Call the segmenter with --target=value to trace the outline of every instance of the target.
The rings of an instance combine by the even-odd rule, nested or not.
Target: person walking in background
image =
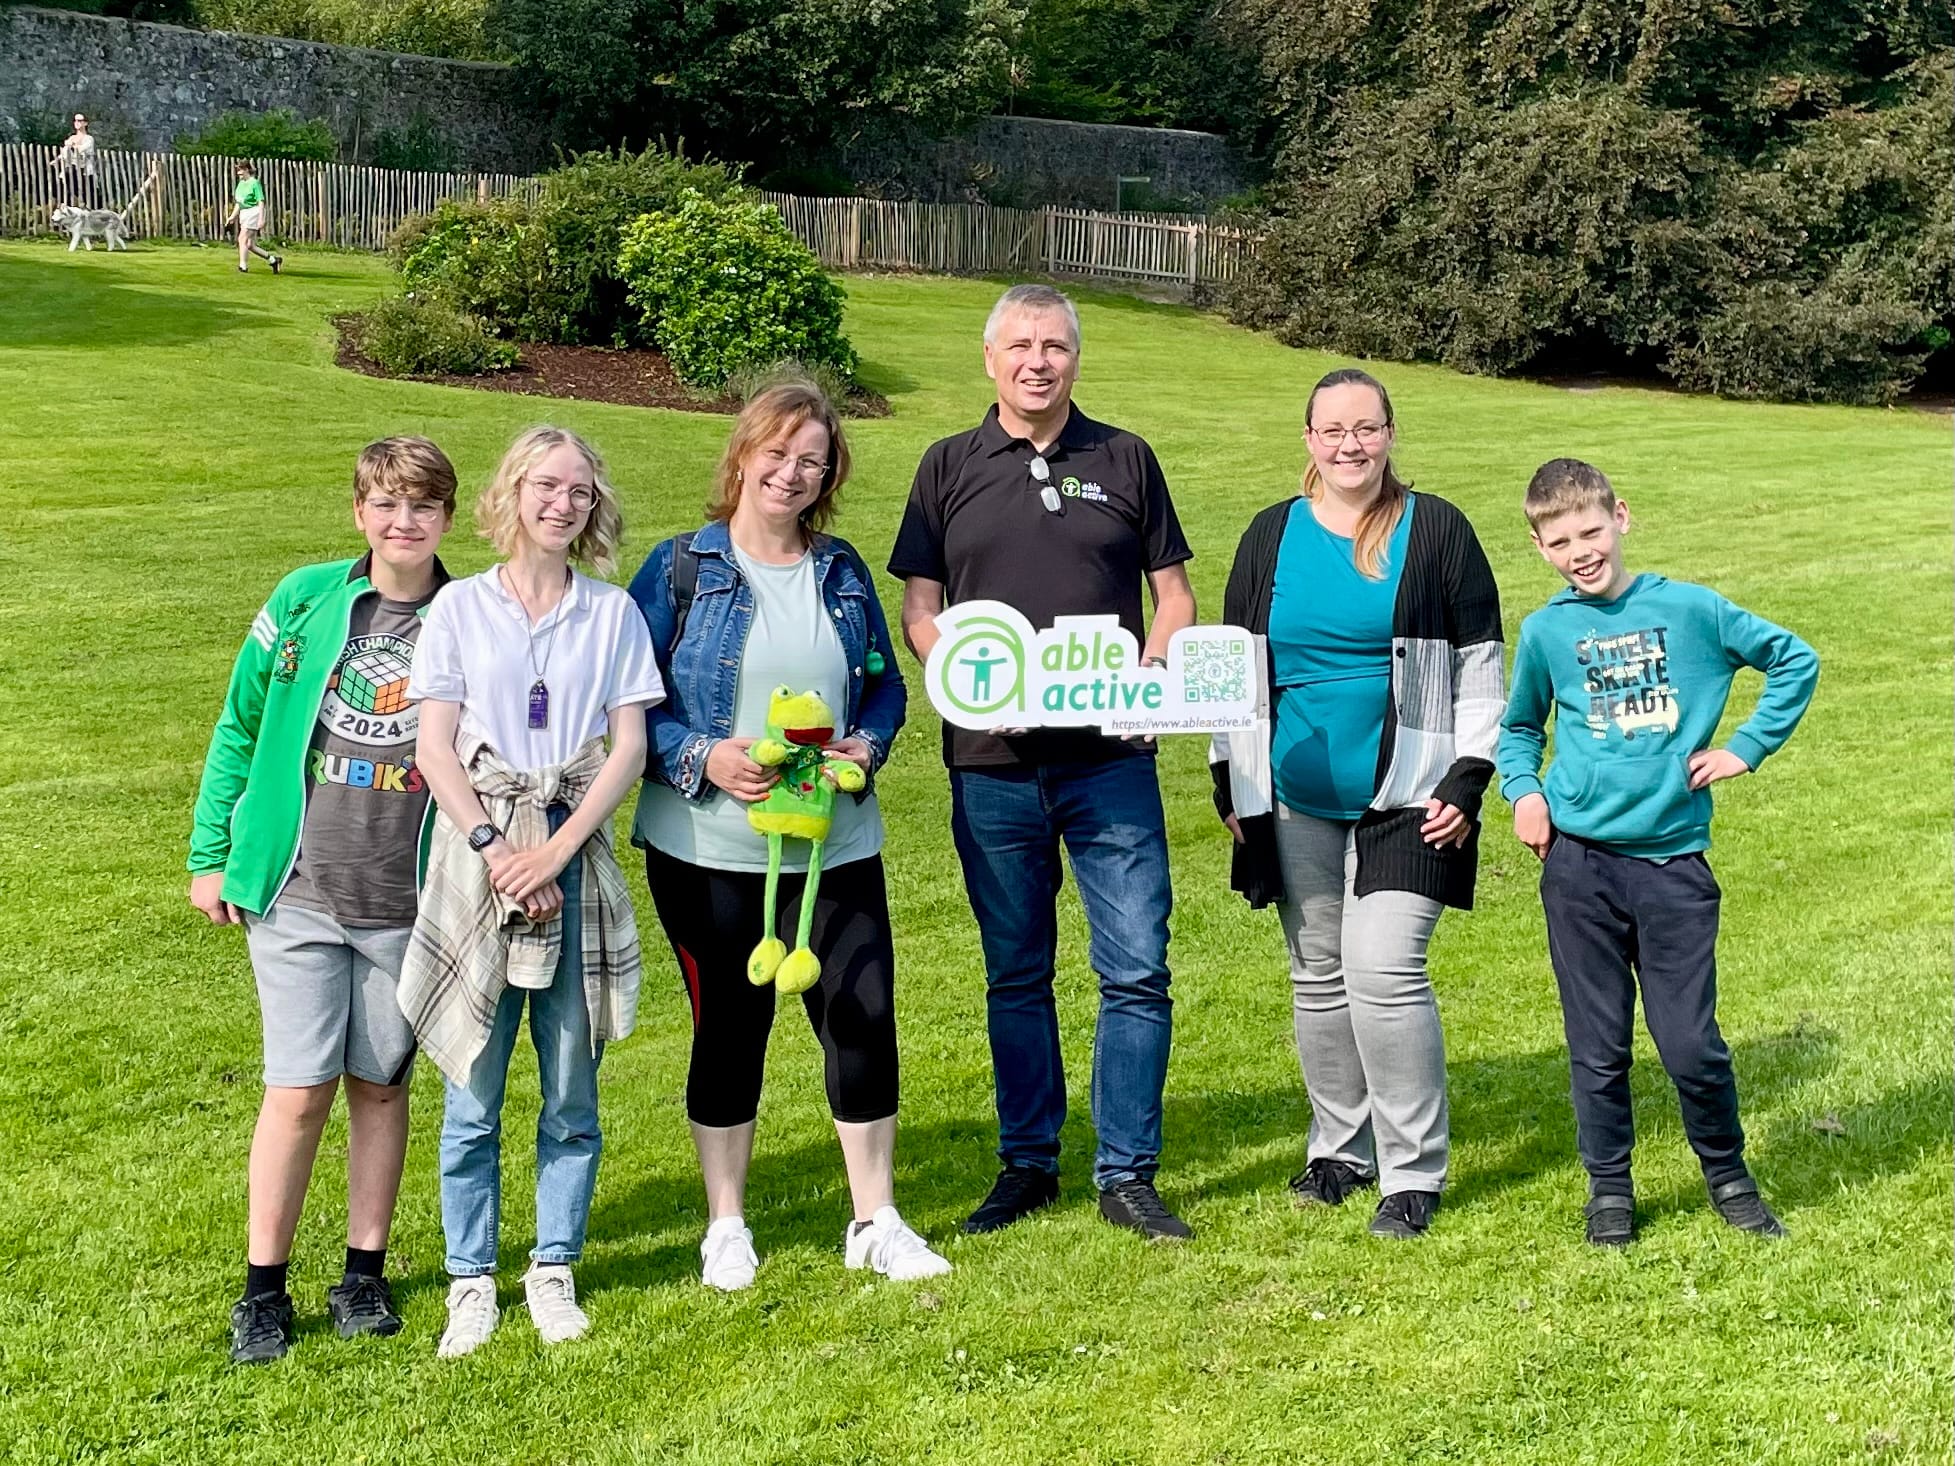
[[[1002,1169],[990,1193],[964,1224],[967,1232],[995,1231],[1056,1200],[1066,1094],[1054,993],[1062,842],[1069,854],[1091,933],[1090,956],[1101,989],[1091,1091],[1098,1145],[1093,1168],[1102,1216],[1156,1241],[1193,1235],[1155,1190],[1172,1022],[1167,955],[1171,894],[1164,819],[1151,741],[1126,741],[1089,730],[971,732],[945,725],[944,758],[950,771],[953,836],[982,942]],[[949,604],[989,598],[1012,605],[1039,629],[1063,615],[1114,614],[1155,665],[1197,612],[1184,564],[1190,557],[1158,460],[1140,437],[1091,419],[1071,401],[1081,353],[1078,314],[1069,298],[1047,285],[1020,285],[1000,297],[984,328],[984,361],[998,398],[980,426],[933,444],[919,466],[888,569],[906,582],[901,621],[911,649],[924,660],[940,636],[934,619]],[[1152,630],[1143,627],[1142,582],[1156,602]]]
[[[1305,1169],[1289,1183],[1299,1204],[1336,1204],[1375,1182],[1382,1189],[1371,1232],[1406,1239],[1427,1231],[1447,1176],[1449,1133],[1443,1034],[1425,959],[1442,908],[1472,906],[1480,812],[1502,709],[1502,636],[1497,586],[1470,522],[1445,499],[1412,492],[1391,464],[1396,420],[1382,383],[1349,368],[1321,378],[1305,406],[1307,461],[1301,492],[1259,513],[1241,539],[1227,589],[1223,620],[1268,638],[1270,729],[1216,738],[1213,753],[1217,808],[1236,840],[1233,883],[1256,908],[1276,902],[1289,949],[1296,1042],[1312,1109]]]
[[[101,207],[101,195],[97,175],[96,140],[89,130],[89,121],[85,114],[78,112],[72,118],[72,130],[57,149],[51,165],[60,176],[63,187],[63,202],[92,209]]]
[[[652,754],[632,837],[646,851],[647,882],[691,999],[694,1026],[686,1106],[704,1178],[709,1222],[701,1247],[703,1283],[726,1291],[749,1287],[759,1264],[744,1205],[776,987],[749,978],[748,956],[766,931],[768,851],[746,816],[779,777],[747,755],[769,724],[770,693],[779,686],[816,692],[840,720],[823,746],[874,778],[905,719],[906,694],[872,576],[852,545],[826,532],[851,466],[839,416],[814,384],[792,379],[761,390],[743,408],[721,460],[704,528],[658,545],[632,583],[671,695],[648,714]],[[883,826],[872,783],[856,796],[838,795],[822,858],[809,942],[822,971],[801,1000],[824,1055],[827,1096],[847,1171],[854,1217],[844,1234],[844,1263],[905,1281],[946,1272],[951,1266],[908,1226],[894,1205],[893,1163],[898,1095],[893,949],[882,853]],[[780,920],[792,930],[805,894],[810,846],[793,839],[781,864]]]
[[[523,1283],[530,1316],[546,1345],[580,1338],[590,1323],[577,1301],[571,1266],[581,1258],[602,1144],[596,1077],[605,1044],[632,1032],[640,982],[639,944],[628,889],[612,852],[611,815],[644,774],[646,708],[664,694],[643,619],[622,589],[573,570],[573,560],[609,571],[623,527],[615,493],[593,448],[569,431],[542,425],[518,435],[476,507],[477,524],[505,558],[481,574],[451,583],[432,604],[406,696],[421,707],[417,762],[438,806],[418,917],[403,967],[399,1004],[446,1083],[440,1154],[442,1215],[451,1285],[440,1355],[457,1358],[484,1344],[496,1325],[502,1102],[526,1005],[543,1099],[536,1132],[536,1242]]]
[[[341,1336],[396,1334],[403,1326],[384,1278],[385,1252],[407,1144],[408,1079],[415,1051],[414,1035],[397,1003],[396,986],[416,912],[418,857],[431,810],[416,760],[417,711],[401,697],[431,599],[448,577],[435,553],[453,514],[457,477],[445,454],[426,438],[400,437],[371,444],[360,454],[353,476],[353,515],[370,548],[361,558],[305,567],[284,578],[258,615],[238,657],[206,761],[194,816],[189,899],[214,925],[244,924],[262,1011],[265,1093],[250,1151],[247,1283],[231,1315],[233,1363],[268,1362],[283,1357],[293,1341],[294,1310],[288,1287],[289,1258],[323,1129],[343,1080],[349,1116],[347,1243],[344,1276],[327,1294],[328,1311]]]
[[[265,195],[252,163],[240,160],[235,166],[234,206],[224,223],[224,228],[237,227],[238,272],[247,272],[249,256],[255,254],[266,260],[275,275],[282,268],[283,259],[257,242],[265,226]]]
[[[1684,1126],[1717,1213],[1733,1227],[1774,1238],[1785,1234],[1745,1163],[1733,1062],[1716,1020],[1716,946],[1722,893],[1707,861],[1713,783],[1750,773],[1789,739],[1810,701],[1820,672],[1816,653],[1796,635],[1738,607],[1710,589],[1626,570],[1622,542],[1630,517],[1605,474],[1578,459],[1556,459],[1537,470],[1523,499],[1535,546],[1569,585],[1523,622],[1497,763],[1519,838],[1543,862],[1540,888],[1569,1052],[1579,1154],[1589,1177],[1585,1237],[1596,1246],[1622,1246],[1634,1239],[1630,1065],[1636,990],[1641,985],[1645,1022],[1680,1098]],[[1738,667],[1762,670],[1767,681],[1753,713],[1718,749],[1712,747]],[[1557,737],[1544,781],[1541,770],[1550,715]]]

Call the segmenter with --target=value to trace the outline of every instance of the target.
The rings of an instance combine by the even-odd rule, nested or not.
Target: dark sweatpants
[[[1684,1127],[1710,1187],[1747,1175],[1731,1056],[1716,1023],[1715,951],[1721,892],[1701,852],[1658,861],[1623,855],[1559,833],[1542,868],[1541,891],[1569,1052],[1579,1151],[1594,1194],[1630,1194],[1633,1130],[1629,1079],[1636,985],[1642,988],[1645,1021],[1679,1096]]]

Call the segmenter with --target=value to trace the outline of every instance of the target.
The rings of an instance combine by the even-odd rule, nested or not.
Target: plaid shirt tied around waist
[[[499,1002],[507,988],[546,989],[553,983],[566,934],[562,911],[538,923],[492,885],[487,863],[468,846],[465,834],[442,812],[435,819],[416,924],[402,967],[398,1003],[431,1061],[455,1084],[465,1085],[474,1061],[487,1042]],[[582,892],[579,911],[584,990],[594,1045],[624,1038],[633,1030],[641,981],[640,945],[628,888],[615,858],[611,827],[607,820],[580,849]],[[530,772],[510,767],[484,740],[464,733],[456,751],[490,819],[517,849],[535,849],[549,839],[548,808],[555,803],[576,809],[605,762],[604,740],[593,737],[566,763]]]

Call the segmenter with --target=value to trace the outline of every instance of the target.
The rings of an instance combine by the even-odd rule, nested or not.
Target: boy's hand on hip
[[[1514,825],[1516,837],[1540,859],[1544,861],[1554,836],[1548,803],[1542,794],[1532,793],[1522,797],[1514,807]]]
[[[1425,802],[1429,818],[1421,825],[1421,836],[1427,844],[1442,847],[1449,845],[1462,847],[1472,831],[1472,821],[1457,807],[1434,798]]]
[[[1688,758],[1689,782],[1688,787],[1694,791],[1703,789],[1712,783],[1750,773],[1750,767],[1738,756],[1726,749],[1699,751]]]
[[[193,875],[189,885],[188,896],[189,902],[215,925],[242,924],[242,914],[236,906],[224,900],[221,895],[224,873],[219,871]]]

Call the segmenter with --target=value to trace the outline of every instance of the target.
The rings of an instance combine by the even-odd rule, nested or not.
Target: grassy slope
[[[1473,514],[1506,594],[1509,629],[1553,588],[1515,507],[1539,459],[1571,452],[1603,463],[1637,511],[1636,563],[1707,582],[1813,640],[1827,669],[1806,726],[1759,778],[1721,787],[1717,867],[1727,893],[1723,1018],[1737,1057],[1755,1162],[1796,1235],[1775,1249],[1728,1232],[1709,1213],[1648,1043],[1636,1073],[1646,1237],[1622,1257],[1584,1249],[1560,1034],[1528,855],[1500,828],[1488,839],[1479,911],[1443,922],[1433,956],[1451,1047],[1456,1185],[1426,1243],[1392,1248],[1363,1237],[1363,1208],[1303,1218],[1284,1198],[1305,1123],[1276,924],[1230,897],[1197,744],[1179,739],[1162,759],[1179,894],[1165,1187],[1202,1233],[1190,1249],[1150,1252],[1096,1221],[1085,1190],[1092,981],[1070,896],[1060,986],[1079,1116],[1067,1128],[1068,1202],[1036,1223],[950,1249],[959,1271],[929,1292],[865,1284],[839,1265],[847,1201],[806,1026],[782,1014],[750,1207],[765,1265],[750,1294],[709,1298],[696,1284],[699,1202],[680,1101],[688,1024],[669,957],[653,954],[640,1032],[606,1059],[607,1157],[581,1280],[598,1327],[589,1342],[545,1355],[520,1314],[473,1360],[435,1361],[442,1286],[434,1167],[439,1088],[425,1065],[394,1253],[410,1333],[392,1345],[345,1346],[321,1328],[319,1297],[338,1261],[343,1127],[331,1131],[294,1271],[307,1331],[286,1366],[247,1374],[222,1362],[223,1316],[240,1274],[244,1148],[256,1104],[257,1014],[241,940],[203,927],[180,898],[188,806],[230,656],[267,588],[292,563],[351,550],[344,489],[356,446],[391,431],[429,432],[478,483],[514,429],[545,414],[595,437],[627,498],[631,558],[695,519],[724,420],[371,381],[334,370],[321,317],[384,289],[380,266],[348,255],[298,257],[288,278],[236,277],[221,249],[82,255],[0,244],[0,484],[12,509],[0,556],[0,896],[12,918],[0,978],[0,1454],[10,1459],[813,1461],[1806,1461],[1947,1458],[1950,1258],[1949,435],[1947,421],[1902,413],[1744,406],[1633,390],[1585,394],[1392,367],[1410,473]],[[1186,312],[1108,295],[1087,303],[1084,406],[1148,434],[1170,472],[1211,614],[1241,526],[1296,481],[1301,396],[1326,363]],[[955,877],[931,715],[921,709],[885,781],[901,965],[905,1096],[899,1198],[922,1230],[944,1238],[990,1180],[992,1119],[975,935]],[[897,416],[851,429],[860,467],[840,527],[879,561],[921,447],[972,420],[988,400],[975,340],[994,287],[977,281],[851,279],[851,333]],[[508,1125],[506,1275],[526,1246],[533,1061],[520,1058]],[[451,560],[477,569],[486,547],[458,530]]]

